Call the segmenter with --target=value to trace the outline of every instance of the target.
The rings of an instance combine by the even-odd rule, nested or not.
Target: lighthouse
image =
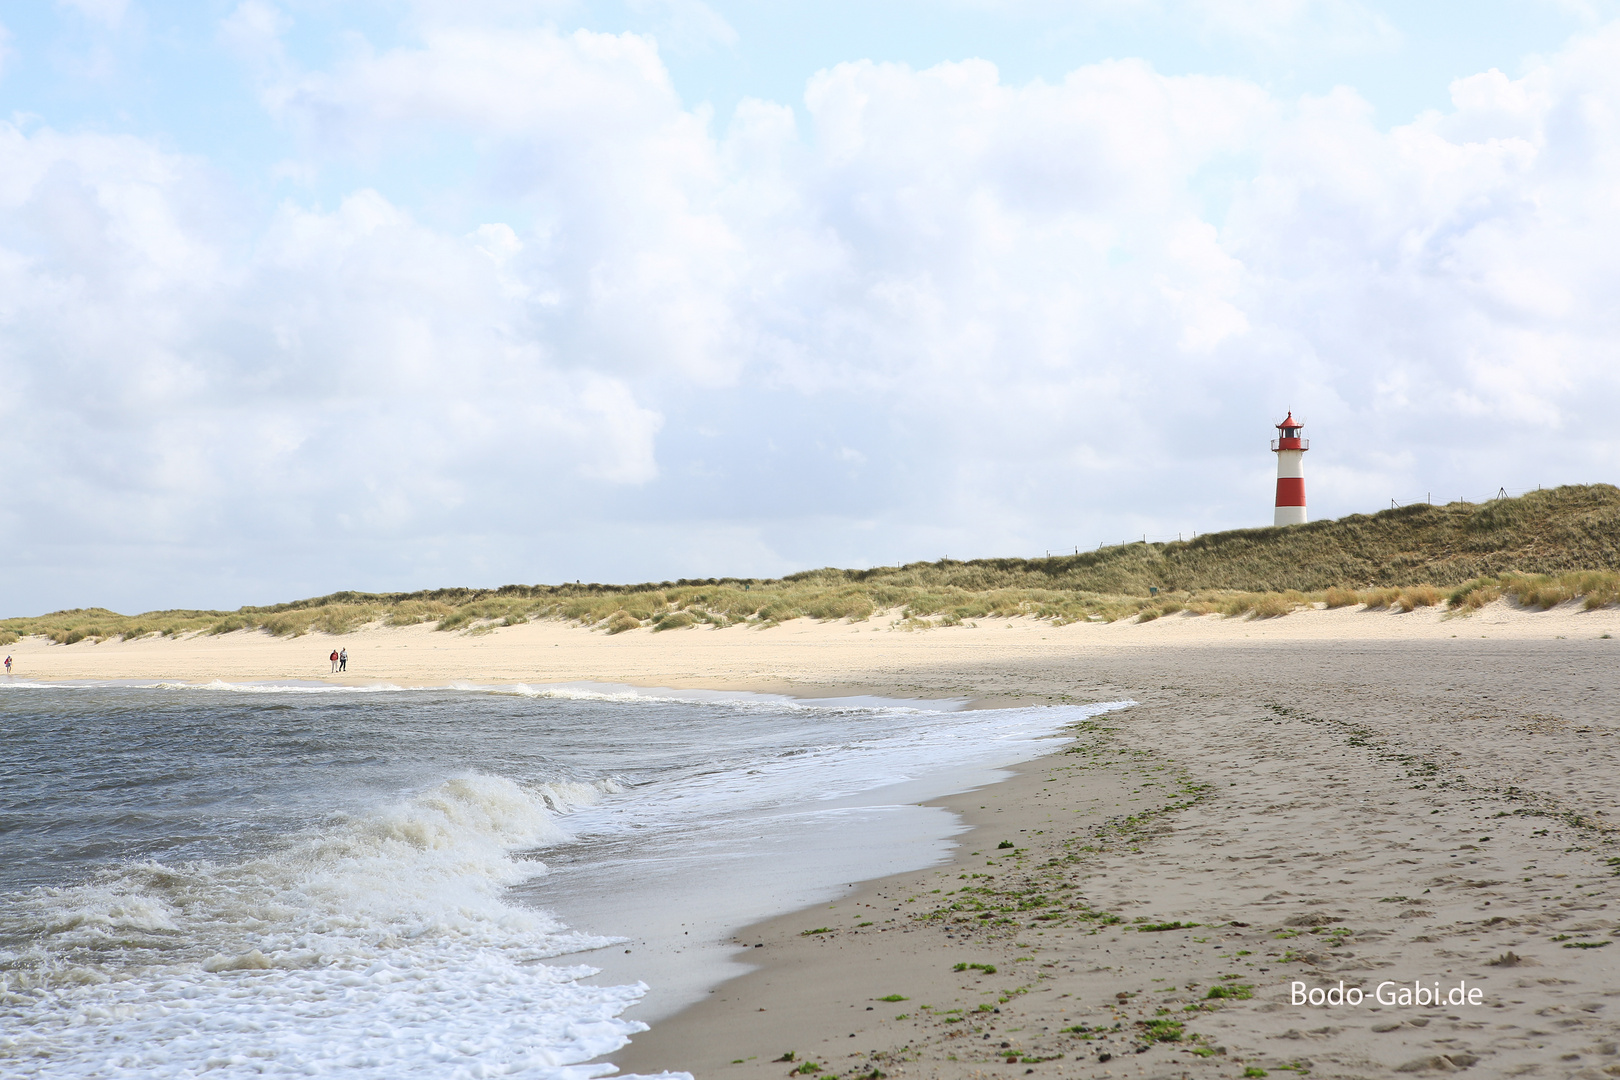
[[[1281,436],[1271,441],[1271,450],[1277,454],[1277,477],[1274,524],[1279,526],[1305,523],[1307,519],[1305,488],[1302,470],[1302,456],[1309,448],[1309,441],[1300,437],[1304,423],[1294,420],[1290,409],[1287,418],[1276,426]]]

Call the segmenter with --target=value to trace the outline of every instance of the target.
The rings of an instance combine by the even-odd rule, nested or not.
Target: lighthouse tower
[[[1271,448],[1277,455],[1277,477],[1274,525],[1304,524],[1307,520],[1305,488],[1302,470],[1302,456],[1309,448],[1309,441],[1300,437],[1303,423],[1294,419],[1290,411],[1285,420],[1277,425],[1281,437],[1272,440]]]

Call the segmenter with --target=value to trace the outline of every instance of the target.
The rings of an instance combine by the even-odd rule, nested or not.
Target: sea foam
[[[361,685],[337,685],[313,683],[231,682],[216,679],[203,683],[166,681],[148,684],[137,684],[137,688],[161,690],[195,690],[255,694],[346,694],[401,693],[408,688],[384,682]]]
[[[284,1074],[372,1077],[590,1077],[612,1069],[578,1064],[616,1049],[645,1026],[619,1016],[646,991],[643,985],[600,987],[581,983],[593,968],[540,964],[544,958],[612,943],[613,939],[574,933],[543,912],[507,902],[507,888],[545,871],[543,863],[514,858],[514,853],[564,839],[554,812],[593,803],[612,783],[523,786],[499,777],[468,773],[371,813],[350,816],[290,839],[273,853],[233,863],[133,864],[79,886],[36,889],[8,913],[5,940],[29,943],[0,956],[0,1074],[23,1077],[179,1077]]]

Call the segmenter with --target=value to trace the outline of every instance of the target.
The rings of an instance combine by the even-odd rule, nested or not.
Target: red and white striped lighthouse
[[[1277,455],[1277,477],[1274,524],[1279,526],[1305,523],[1307,519],[1305,487],[1302,469],[1302,456],[1309,448],[1309,441],[1300,437],[1303,423],[1294,419],[1290,411],[1284,421],[1276,425],[1281,434],[1279,438],[1272,440],[1271,448]]]

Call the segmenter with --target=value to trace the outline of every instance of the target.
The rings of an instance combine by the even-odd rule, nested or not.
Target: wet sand
[[[813,1075],[915,1077],[1145,1077],[1283,1075],[1362,1077],[1471,1071],[1480,1076],[1620,1076],[1620,946],[1616,946],[1620,714],[1620,640],[1459,638],[1422,642],[1268,643],[1139,650],[950,671],[977,691],[1004,694],[1019,687],[1080,697],[1133,697],[1139,705],[1091,724],[1069,752],[1028,764],[1009,782],[947,801],[973,824],[951,865],[868,884],[839,904],[768,921],[739,937],[758,970],[722,987],[708,1001],[656,1026],[613,1060],[627,1070],[681,1069],[717,1079]],[[1294,1005],[1293,988],[1338,988],[1373,991],[1383,982],[1394,1004]],[[1464,1005],[1399,1003],[1413,983],[1463,990]]]

